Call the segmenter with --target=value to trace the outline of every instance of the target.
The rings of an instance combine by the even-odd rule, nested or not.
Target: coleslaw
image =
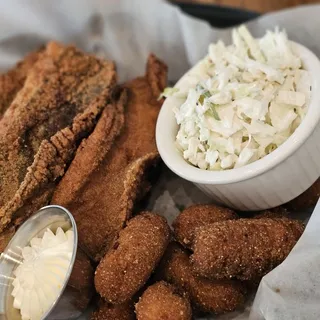
[[[197,84],[184,93],[178,88],[167,88],[161,96],[173,96],[181,99],[181,104],[173,110],[179,129],[176,138],[176,144],[186,160],[193,165],[205,170],[223,170],[241,167],[262,158],[272,152],[287,140],[300,124],[306,114],[311,93],[311,81],[309,73],[303,69],[300,57],[296,56],[292,50],[285,31],[278,30],[266,32],[265,36],[259,39],[254,39],[246,27],[242,26],[232,31],[233,45],[226,46],[221,40],[214,44],[210,44],[207,56],[199,63],[197,73],[198,79]]]

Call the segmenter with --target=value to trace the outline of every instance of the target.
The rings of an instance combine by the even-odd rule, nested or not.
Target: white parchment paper
[[[6,70],[25,54],[52,39],[75,44],[82,49],[116,61],[120,80],[124,81],[144,73],[144,67],[148,54],[152,51],[165,61],[169,67],[169,81],[174,82],[182,76],[188,69],[205,55],[209,43],[221,39],[229,43],[231,39],[230,30],[213,29],[206,23],[183,14],[175,7],[159,0],[61,0],[53,1],[31,0],[0,0],[0,70]],[[304,234],[285,262],[263,278],[252,307],[250,301],[244,311],[224,315],[213,319],[242,319],[259,320],[306,319],[311,320],[320,318],[320,204],[315,210]],[[320,5],[318,6],[307,6],[266,15],[247,24],[255,36],[262,36],[266,29],[278,26],[287,30],[289,38],[306,46],[320,57]],[[179,213],[179,209],[193,203],[206,203],[211,201],[190,183],[179,178],[167,170],[163,174],[150,199],[149,208],[165,215],[170,222]]]

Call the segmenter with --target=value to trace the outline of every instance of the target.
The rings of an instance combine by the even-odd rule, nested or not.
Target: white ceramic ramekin
[[[182,155],[175,146],[175,139],[178,129],[173,111],[173,107],[180,103],[179,99],[172,97],[166,98],[159,115],[156,130],[156,139],[159,152],[164,162],[171,170],[184,179],[194,182],[200,189],[219,203],[240,210],[260,210],[275,207],[294,199],[312,185],[320,175],[320,61],[312,52],[302,45],[292,42],[292,48],[302,59],[303,67],[310,72],[312,84],[311,98],[307,114],[301,124],[285,143],[270,154],[255,162],[240,168],[222,171],[209,171],[196,168],[184,160]],[[195,82],[196,65],[177,82],[176,87],[181,88],[187,88]]]

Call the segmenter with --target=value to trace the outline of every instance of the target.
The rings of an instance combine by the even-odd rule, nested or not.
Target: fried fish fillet
[[[196,231],[193,247],[194,252],[191,258],[193,269],[198,275],[213,279],[236,278],[242,280],[253,280],[263,276],[274,268],[284,260],[290,252],[300,237],[304,228],[302,223],[296,220],[285,218],[262,218],[260,219],[244,219],[224,221],[201,227]]]
[[[94,282],[97,292],[106,300],[114,304],[119,304],[131,299],[146,282],[162,257],[169,242],[170,236],[170,229],[165,218],[156,214],[148,212],[144,212],[129,220],[125,228],[120,231],[118,239],[99,264],[96,270]]]
[[[192,310],[189,301],[187,297],[179,294],[174,286],[164,281],[160,281],[148,287],[140,298],[139,301],[135,306],[136,314],[138,320],[157,320],[161,319],[172,320],[192,320]]]
[[[11,239],[14,235],[16,230],[15,226],[11,226],[11,227],[7,229],[3,232],[0,235],[0,253],[2,253],[4,251]]]
[[[187,292],[193,305],[197,310],[218,314],[232,311],[242,306],[246,298],[246,287],[242,282],[235,280],[212,280],[199,277],[193,274],[188,252],[177,244],[172,242],[168,247],[166,252],[158,268],[159,270],[158,277],[159,277],[173,284],[182,291]]]
[[[0,75],[0,93],[1,91],[0,100],[0,119],[11,103],[18,92],[23,86],[28,72],[37,60],[39,56],[40,50],[28,55],[12,69],[5,73]]]
[[[91,133],[100,115],[110,100],[110,92],[114,87],[116,80],[115,67],[113,63],[101,60],[83,53],[71,46],[67,47],[51,41],[39,55],[37,60],[28,72],[23,87],[16,95],[0,122],[0,158],[0,232],[11,225],[16,225],[22,222],[32,213],[48,202],[58,178],[62,176],[67,165],[71,160],[78,145],[83,138]]]
[[[79,148],[73,161],[54,193],[52,203],[61,205],[68,208],[73,214],[77,223],[79,238],[79,243],[82,248],[89,256],[98,261],[110,247],[132,212],[133,206],[137,199],[144,195],[150,187],[147,179],[149,169],[155,165],[159,158],[155,141],[155,130],[156,120],[162,103],[156,100],[164,88],[166,81],[167,67],[154,56],[150,55],[147,65],[146,75],[135,79],[123,85],[128,97],[128,102],[125,108],[124,119],[120,120],[116,130],[118,134],[122,127],[120,135],[112,145],[114,139],[110,132],[104,129],[104,124],[99,122],[96,128],[89,138],[84,141]],[[122,114],[125,103],[124,99],[119,99],[118,106],[118,113]]]

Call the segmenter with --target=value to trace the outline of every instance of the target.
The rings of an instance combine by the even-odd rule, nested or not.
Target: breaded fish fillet
[[[149,169],[154,167],[159,158],[155,141],[155,126],[161,103],[157,99],[164,87],[166,82],[167,67],[154,56],[150,55],[147,65],[146,75],[135,79],[123,85],[128,97],[128,104],[123,100],[118,105],[119,115],[125,110],[124,118],[119,122],[117,133],[122,129],[120,136],[114,142],[114,137],[104,127],[104,123],[99,123],[90,137],[81,144],[72,163],[54,193],[52,203],[61,205],[69,209],[73,214],[77,223],[80,245],[89,256],[97,261],[105,254],[131,214],[135,202],[149,190],[148,175]]]
[[[144,285],[160,260],[169,242],[170,234],[170,229],[165,219],[158,215],[148,212],[144,212],[132,218],[124,229],[120,231],[119,237],[112,247],[101,261],[96,270],[95,279],[95,286],[98,293],[106,300],[114,304],[119,304],[131,299],[136,292]]]
[[[117,305],[113,305],[109,303],[102,300],[99,303],[98,309],[92,314],[90,319],[93,320],[136,320],[133,304],[130,302],[125,303]]]
[[[218,206],[213,204],[207,204],[203,205],[199,204],[197,205],[193,205],[187,208],[181,212],[173,222],[174,235],[177,240],[185,247],[189,248],[193,242],[194,234],[197,228],[201,226],[216,222],[231,219],[237,219],[237,214],[233,210],[223,207]]]
[[[199,228],[196,233],[193,248],[194,252],[191,258],[193,269],[198,275],[212,279],[235,278],[242,280],[251,280],[263,276],[274,268],[284,260],[290,252],[303,232],[304,228],[300,221],[285,218],[275,219],[262,218],[260,219],[248,219],[230,220],[216,223]]]
[[[140,298],[138,303],[135,306],[137,320],[157,320],[161,319],[172,320],[192,320],[192,310],[188,298],[179,294],[174,286],[164,281],[160,281],[148,287]]]
[[[18,63],[11,69],[7,72],[0,75],[0,120],[4,113],[10,105],[13,100],[18,92],[23,86],[28,73],[28,72],[37,60],[39,56],[40,50],[27,55],[24,59]]]
[[[167,281],[174,284],[176,286],[181,290],[187,292],[193,305],[200,311],[219,314],[234,310],[243,305],[246,297],[246,289],[244,284],[239,281],[233,280],[211,280],[199,277],[193,274],[191,265],[189,259],[189,255],[186,250],[185,250],[175,243],[170,243],[158,269],[161,276]]]
[[[0,253],[2,253],[4,251],[12,237],[14,236],[16,229],[15,231],[15,226],[11,226],[11,227],[7,229],[0,234]]]
[[[1,133],[0,138],[0,231],[4,230],[9,224],[16,224],[25,220],[29,214],[48,202],[58,178],[62,176],[67,165],[71,160],[80,141],[92,131],[98,118],[110,99],[110,90],[115,86],[116,76],[114,64],[85,54],[72,47],[67,47],[53,42],[48,44],[44,51],[40,53],[37,60],[27,73],[27,77],[22,88],[16,95],[0,122]]]

